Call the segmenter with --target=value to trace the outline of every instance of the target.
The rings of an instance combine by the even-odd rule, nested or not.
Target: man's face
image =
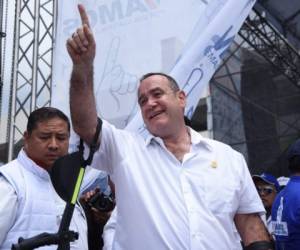
[[[262,201],[264,206],[267,210],[271,208],[274,201],[277,193],[274,185],[269,184],[261,180],[257,180],[255,183],[257,190]]]
[[[27,131],[24,134],[24,149],[29,158],[30,158],[38,165],[42,167],[47,170],[51,168],[53,164],[56,159],[67,154],[68,152],[69,141],[69,137],[68,124],[63,120],[59,118],[51,118],[51,119],[37,123],[36,129],[35,127],[30,135]]]
[[[186,99],[184,92],[180,91],[174,92],[171,88],[170,84],[167,78],[163,76],[159,75],[153,75],[143,80],[140,85],[138,93],[138,100],[141,110],[144,122],[147,128],[153,135],[163,137],[170,133],[174,132],[173,128],[176,128],[179,119],[183,119],[183,115]]]

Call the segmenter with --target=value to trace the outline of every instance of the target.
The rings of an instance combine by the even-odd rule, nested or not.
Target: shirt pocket
[[[223,213],[235,213],[236,210],[238,206],[238,193],[239,187],[235,183],[231,182],[224,176],[225,177],[216,178],[212,181],[211,179],[207,178],[205,178],[205,199],[209,208],[214,214]]]

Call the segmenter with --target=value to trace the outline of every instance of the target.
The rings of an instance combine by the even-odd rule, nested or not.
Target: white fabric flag
[[[165,0],[84,0],[80,1],[87,9],[97,46],[97,51],[95,62],[94,88],[97,102],[97,110],[102,118],[110,121],[118,127],[123,128],[127,125],[127,129],[136,130],[143,130],[143,125],[137,103],[137,96],[138,78],[148,72],[159,71],[170,73],[178,82],[188,95],[188,105],[186,112],[190,118],[203,91],[220,61],[220,56],[229,45],[238,30],[254,4],[255,0],[187,0],[183,1]],[[52,88],[52,105],[61,109],[69,115],[69,81],[72,64],[65,47],[66,41],[81,23],[77,8],[78,0],[69,1],[58,1],[57,34],[54,51],[53,81]]]
[[[209,2],[204,13],[199,19],[190,38],[175,64],[170,73],[187,95],[187,105],[185,111],[186,117],[191,118],[194,112],[202,93],[216,70],[221,60],[222,55],[229,46],[254,5],[255,1],[251,0],[237,1],[230,0],[226,1],[218,1],[218,3]],[[137,130],[142,134],[145,130],[140,111],[136,115],[126,127],[129,130]]]

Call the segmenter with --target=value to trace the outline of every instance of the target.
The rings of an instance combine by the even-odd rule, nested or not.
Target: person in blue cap
[[[276,178],[272,175],[268,173],[264,173],[260,175],[253,175],[252,178],[257,190],[260,197],[266,210],[266,225],[270,234],[273,234],[272,230],[271,219],[271,210],[277,194],[278,194],[280,190],[280,186]]]
[[[288,167],[291,174],[290,179],[286,187],[279,193],[274,202],[272,210],[272,223],[276,240],[276,250],[281,250],[285,249],[292,250],[300,250],[300,138],[289,148],[287,155],[288,161]]]

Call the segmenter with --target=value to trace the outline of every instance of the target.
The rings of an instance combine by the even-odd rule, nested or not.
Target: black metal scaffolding
[[[210,83],[213,117],[213,133],[215,139],[225,142],[244,154],[247,158],[250,170],[254,173],[260,173],[264,171],[270,172],[277,176],[288,175],[286,164],[285,154],[288,147],[295,139],[300,137],[300,90],[299,86],[300,80],[299,54],[275,28],[258,12],[254,11],[247,19],[230,49],[227,53],[222,64],[218,69]]]
[[[254,10],[252,14],[246,20],[239,32],[239,35],[253,48],[271,64],[275,67],[294,84],[298,87],[300,87],[300,56],[298,52],[291,46],[281,34],[276,30],[273,27],[259,12]]]

